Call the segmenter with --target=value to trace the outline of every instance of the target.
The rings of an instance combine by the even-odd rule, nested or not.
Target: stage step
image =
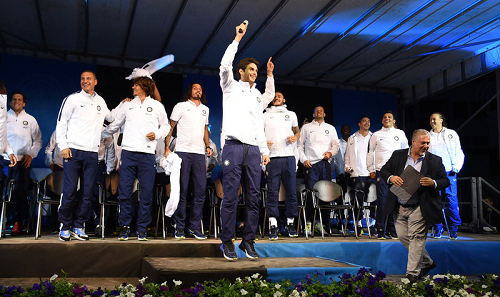
[[[253,275],[257,273],[265,279],[275,282],[285,279],[289,279],[296,282],[306,278],[306,275],[321,274],[318,276],[328,283],[334,280],[338,280],[337,276],[347,273],[356,273],[360,266],[358,266],[323,258],[313,257],[262,257],[256,260],[251,260],[244,257],[234,261],[229,261],[221,257],[144,257],[142,263],[142,276],[148,276],[147,281],[161,283],[165,281],[178,280],[182,281],[183,286],[191,286],[192,284],[206,280],[216,281],[223,278],[233,281],[238,277],[242,278]]]

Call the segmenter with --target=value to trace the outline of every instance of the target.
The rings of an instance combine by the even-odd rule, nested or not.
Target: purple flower
[[[41,284],[35,283],[31,289],[31,291],[37,291],[42,290],[42,286],[40,285]]]
[[[119,296],[120,294],[120,292],[116,290],[112,290],[109,294],[111,296]]]
[[[428,294],[430,296],[435,296],[435,294],[433,289],[433,285],[431,285],[427,284],[426,286],[425,284],[425,290]]]
[[[301,292],[303,289],[302,283],[300,282],[298,282],[297,285],[295,285],[296,290],[299,292]]]
[[[358,274],[359,275],[360,274],[364,274],[369,272],[369,270],[368,270],[364,267],[363,267],[359,269]]]
[[[438,278],[434,279],[434,283],[440,283],[446,285],[449,281],[447,277],[443,277],[445,278]]]
[[[351,274],[348,274],[344,273],[341,278],[342,279],[350,279],[351,278]]]
[[[370,276],[368,278],[367,286],[374,286],[376,283],[378,279],[378,278]]]
[[[371,290],[368,288],[363,288],[360,293],[362,296],[366,297],[370,297],[371,295]]]
[[[499,286],[500,288],[500,277],[496,279],[493,279],[493,285],[495,286]]]
[[[342,297],[342,295],[334,292],[333,293],[332,297]]]
[[[20,293],[23,293],[24,291],[21,287],[11,286],[9,287],[7,287],[5,291],[5,296],[6,296],[10,297],[12,294],[16,293],[16,291]]]
[[[315,271],[317,276],[321,276],[323,275],[316,270]]]
[[[385,278],[386,276],[387,275],[383,272],[379,270],[376,274],[376,278],[377,277],[381,280]]]
[[[373,295],[376,297],[380,297],[384,296],[384,291],[382,289],[378,288],[374,288],[373,291]]]
[[[78,296],[83,296],[84,291],[84,287],[79,287],[79,285],[77,284],[75,284],[75,288],[73,289],[73,293]]]
[[[160,292],[167,291],[169,291],[169,288],[166,286],[161,286],[160,288]]]
[[[364,275],[363,274],[359,274],[352,280],[355,282],[360,281],[364,279]]]
[[[323,293],[323,297],[329,297],[331,296],[327,293]]]
[[[197,283],[194,289],[193,296],[195,296],[199,293],[203,291],[204,289],[203,285],[199,283]]]
[[[104,294],[104,292],[99,286],[98,290],[90,294],[90,296],[95,297],[99,296],[103,296]]]
[[[306,277],[306,281],[307,285],[310,285],[312,282],[312,280],[309,274],[307,274]]]
[[[50,280],[45,280],[43,283],[43,284],[46,288],[46,295],[49,296],[53,295],[55,291],[55,289],[54,285],[50,282],[48,281]]]

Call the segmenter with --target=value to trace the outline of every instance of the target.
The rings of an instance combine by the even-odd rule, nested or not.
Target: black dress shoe
[[[422,278],[426,276],[431,270],[437,267],[437,264],[433,261],[429,266],[422,268],[418,277],[418,278]]]
[[[417,276],[409,274],[406,274],[405,277],[406,278],[410,281],[409,284],[412,284],[417,282],[418,278]]]

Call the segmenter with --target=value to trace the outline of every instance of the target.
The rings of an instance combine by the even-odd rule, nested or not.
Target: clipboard
[[[404,202],[406,203],[420,187],[420,179],[424,176],[413,167],[408,165],[401,174],[400,177],[404,181],[403,185],[399,186],[393,185],[389,190]]]

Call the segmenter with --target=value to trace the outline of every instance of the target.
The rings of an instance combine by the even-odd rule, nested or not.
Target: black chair
[[[16,180],[12,179],[8,181],[2,192],[2,205],[0,219],[0,237],[5,237],[6,223],[7,204],[11,202],[12,195],[15,190]]]
[[[352,201],[344,202],[343,204],[337,203],[339,198],[343,197],[343,190],[340,185],[328,180],[321,180],[316,182],[313,188],[312,192],[314,211],[314,215],[313,222],[315,222],[316,216],[316,212],[319,211],[320,222],[321,228],[322,238],[324,241],[324,232],[323,221],[321,211],[323,209],[328,209],[332,211],[338,210],[339,211],[348,210],[352,210],[352,217],[355,217],[354,211],[355,203]],[[347,220],[345,220],[343,231],[343,236],[345,236],[347,227]],[[357,224],[354,224],[355,228],[356,238],[358,238],[357,229]],[[320,201],[327,202],[321,205]]]
[[[371,184],[368,188],[367,193],[362,189],[366,189],[364,185],[360,183],[360,187],[353,189],[348,189],[348,195],[347,199],[354,199],[358,209],[356,216],[356,224],[360,220],[360,216],[361,212],[362,212],[366,222],[369,236],[370,240],[372,237],[371,230],[372,220],[368,214],[368,209],[371,213],[376,211],[376,205],[371,204],[377,200],[376,191],[376,184]]]
[[[37,195],[36,193],[38,207],[37,224],[35,238],[36,241],[41,235],[41,217],[43,205],[48,204],[60,204],[60,197],[62,192],[63,182],[63,171],[57,171],[51,173],[44,178],[40,183],[35,186],[37,190]],[[47,190],[51,192],[53,196],[47,196]],[[40,188],[43,189],[43,193],[44,194],[40,195]],[[51,215],[56,215],[55,213]]]

